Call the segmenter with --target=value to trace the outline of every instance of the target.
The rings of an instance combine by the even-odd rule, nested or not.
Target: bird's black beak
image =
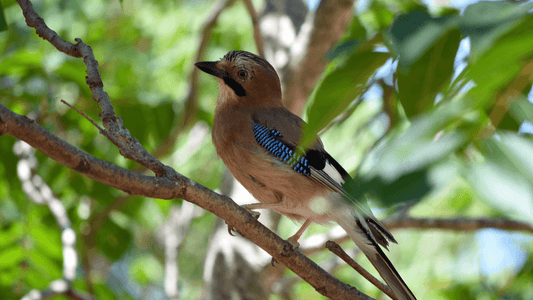
[[[205,62],[199,62],[195,63],[195,66],[199,68],[202,71],[209,74],[219,78],[223,78],[225,73],[224,71],[220,69],[217,65],[218,62],[212,61],[207,61]]]

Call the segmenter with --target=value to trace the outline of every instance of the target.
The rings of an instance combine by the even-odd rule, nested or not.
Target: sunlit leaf
[[[22,237],[24,232],[21,223],[17,222],[14,222],[8,225],[6,224],[0,231],[0,249],[1,249],[10,245]]]
[[[47,279],[43,282],[46,286],[46,281],[56,279],[61,278],[62,274],[62,260],[53,259],[41,251],[40,252],[41,248],[33,251],[29,254],[28,261],[31,268],[42,275]]]
[[[495,98],[496,93],[502,90],[521,71],[524,66],[523,61],[533,58],[533,35],[529,34],[533,31],[533,15],[527,15],[510,31],[498,39],[493,46],[467,67],[467,77],[473,80],[476,85],[468,93],[470,99],[481,106],[491,107],[496,99]]]
[[[521,123],[525,121],[528,121],[533,124],[533,104],[526,99],[527,98],[523,98],[516,101],[511,104],[509,112],[515,119],[516,120]]]
[[[360,199],[362,195],[369,193],[377,197],[384,203],[389,205],[410,200],[418,200],[430,190],[431,186],[428,176],[428,170],[430,166],[446,158],[454,151],[467,141],[467,136],[459,132],[450,133],[442,136],[437,135],[449,124],[460,118],[462,111],[460,107],[450,104],[430,113],[423,115],[413,122],[409,128],[403,132],[396,135],[379,149],[369,154],[362,166],[359,177],[355,179],[355,186],[347,187],[355,198]]]
[[[482,163],[473,166],[468,178],[477,193],[495,208],[508,215],[513,217],[517,217],[523,220],[531,220],[533,217],[533,187],[529,181],[515,172],[512,172],[494,163]]]
[[[137,282],[144,285],[149,284],[153,284],[158,282],[162,280],[164,276],[164,270],[162,264],[153,256],[144,255],[136,258],[131,265],[129,272],[131,277]]]
[[[19,263],[25,258],[24,251],[23,247],[19,245],[16,245],[11,247],[3,249],[0,249],[0,269],[8,268],[11,267],[15,266]]]
[[[522,174],[524,179],[529,180],[533,186],[533,143],[530,139],[511,133],[500,132],[498,135],[498,139],[493,140],[498,147],[502,154],[506,156],[510,163]]]
[[[33,238],[35,243],[38,247],[39,250],[56,259],[62,259],[62,250],[61,237],[59,232],[52,227],[42,225],[40,226],[34,226],[31,230],[31,235]]]

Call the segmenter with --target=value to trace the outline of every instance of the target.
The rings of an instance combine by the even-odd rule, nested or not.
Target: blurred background
[[[327,150],[357,179],[348,189],[359,198],[369,200],[375,213],[390,228],[399,244],[391,246],[387,254],[418,299],[533,299],[533,226],[533,113],[531,88],[533,75],[533,5],[528,1],[336,1],[265,0],[244,1],[96,0],[87,1],[33,0],[34,10],[67,42],[79,37],[94,50],[106,92],[124,124],[149,152],[182,174],[243,204],[255,201],[230,175],[215,154],[210,132],[218,91],[215,79],[193,69],[194,61],[219,59],[230,50],[239,49],[263,54],[281,74],[286,106],[309,122],[308,135],[319,132]],[[321,299],[325,298],[281,264],[272,267],[269,255],[243,238],[229,236],[225,222],[181,199],[167,200],[131,196],[76,173],[9,135],[0,136],[0,299],[244,299]],[[93,156],[137,172],[154,175],[123,156],[92,124],[59,101],[65,100],[98,121],[100,111],[85,82],[86,70],[83,60],[62,54],[27,26],[19,5],[13,0],[1,0],[0,19],[0,89],[0,105],[35,120],[52,133]],[[329,239],[337,241],[373,274],[373,268],[343,236],[343,232],[333,225],[312,225],[302,238],[300,251],[341,280],[378,299],[389,299],[322,246]],[[295,233],[300,224],[263,210],[259,220],[285,239]]]

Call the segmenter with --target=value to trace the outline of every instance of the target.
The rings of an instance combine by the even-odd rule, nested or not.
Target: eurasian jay
[[[334,221],[340,225],[376,268],[398,299],[416,299],[379,245],[387,248],[389,241],[396,243],[394,237],[374,216],[366,204],[348,195],[343,188],[344,181],[350,179],[349,175],[336,160],[327,153],[320,139],[305,150],[297,146],[306,122],[283,107],[280,80],[274,68],[264,59],[254,54],[244,51],[231,51],[218,62],[197,62],[195,67],[218,78],[219,95],[215,111],[212,133],[212,138],[218,155],[233,175],[260,203],[245,205],[246,209],[271,209],[292,219],[304,221],[303,226],[288,240],[293,246],[298,246],[298,239],[312,222],[319,223]]]

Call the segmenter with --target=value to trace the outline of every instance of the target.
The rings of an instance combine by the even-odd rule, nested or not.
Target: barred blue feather
[[[282,161],[289,165],[293,170],[303,175],[310,176],[310,168],[309,161],[305,158],[305,154],[296,152],[277,138],[281,138],[282,136],[280,132],[274,129],[270,130],[264,126],[258,123],[254,123],[254,128],[253,128],[255,139],[262,147]]]

